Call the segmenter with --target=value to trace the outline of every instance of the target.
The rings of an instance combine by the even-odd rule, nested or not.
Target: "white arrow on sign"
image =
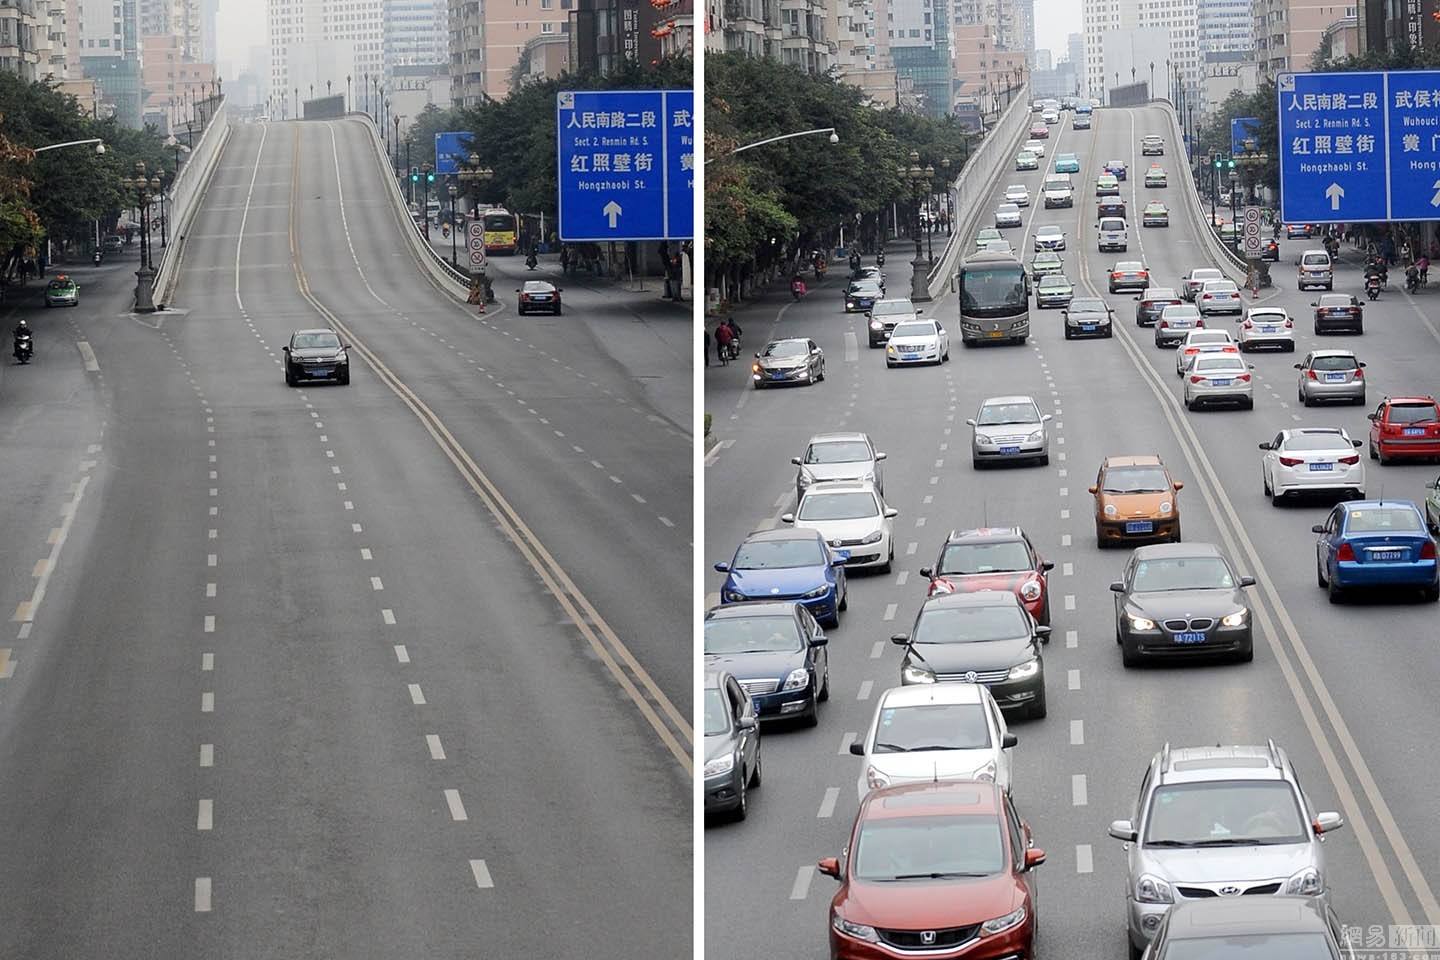
[[[1331,201],[1331,207],[1332,211],[1339,210],[1340,206],[1340,200],[1345,196],[1345,190],[1337,183],[1333,182],[1325,189],[1325,197]]]
[[[612,229],[616,228],[619,215],[622,213],[622,208],[619,204],[612,200],[603,207],[602,211],[609,221],[609,227]]]
[[[1436,180],[1432,185],[1432,189],[1437,190],[1430,202],[1432,206],[1440,207],[1440,180]]]

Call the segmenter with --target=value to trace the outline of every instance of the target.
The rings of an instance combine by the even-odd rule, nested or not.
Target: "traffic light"
[[[436,179],[436,174],[432,171],[426,172],[426,180],[427,184],[433,184]]]
[[[412,183],[419,183],[419,171],[418,167],[410,167],[410,179]]]
[[[1219,170],[1224,162],[1223,158],[1217,157],[1213,159],[1213,165],[1214,169]]]
[[[1228,169],[1234,169],[1236,165],[1234,158],[1227,158],[1226,164]]]

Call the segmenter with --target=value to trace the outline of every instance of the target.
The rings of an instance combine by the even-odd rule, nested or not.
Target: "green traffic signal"
[[[1231,158],[1227,160],[1227,168],[1232,169],[1235,167],[1235,159]]]
[[[410,178],[412,183],[419,183],[419,173],[418,168],[413,168],[412,166],[410,173]]]
[[[434,172],[427,172],[426,177],[427,183],[434,183],[436,178]]]

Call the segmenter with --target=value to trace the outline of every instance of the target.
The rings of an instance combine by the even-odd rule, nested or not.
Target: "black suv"
[[[343,385],[350,383],[350,369],[348,357],[349,345],[343,343],[335,331],[328,329],[308,329],[294,331],[288,344],[282,348],[285,355],[285,383],[292,386],[303,380],[330,380]]]
[[[1097,202],[1097,218],[1114,217],[1127,218],[1127,211],[1126,204],[1119,199],[1103,198]]]

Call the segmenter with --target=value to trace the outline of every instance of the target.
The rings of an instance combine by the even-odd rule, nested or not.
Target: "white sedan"
[[[887,367],[910,363],[941,363],[950,359],[950,348],[948,332],[938,321],[926,318],[896,323],[886,347],[886,359]]]
[[[1237,354],[1199,354],[1187,369],[1184,381],[1184,402],[1189,410],[1196,410],[1203,404],[1219,402],[1238,402],[1244,409],[1253,409],[1253,389],[1251,367]]]
[[[1247,352],[1261,346],[1274,346],[1286,352],[1293,352],[1295,348],[1293,320],[1282,306],[1253,307],[1246,312],[1239,331],[1239,349]]]
[[[995,228],[1001,228],[1018,227],[1022,225],[1022,216],[1018,205],[1011,202],[999,204],[996,210],[995,217]]]
[[[1043,225],[1037,228],[1033,242],[1035,251],[1050,249],[1051,250],[1062,251],[1066,249],[1065,236],[1060,227],[1055,225]]]
[[[1220,329],[1202,329],[1191,330],[1176,349],[1176,374],[1181,377],[1193,358],[1198,355],[1212,353],[1225,353],[1238,354],[1239,348],[1235,340],[1228,331]]]
[[[1023,150],[1033,154],[1037,157],[1044,157],[1046,152],[1044,140],[1031,139],[1026,141]]]
[[[1030,195],[1027,187],[1022,184],[1014,184],[1006,187],[1004,199],[1007,203],[1012,203],[1020,207],[1028,207],[1030,203]]]
[[[829,481],[812,484],[803,494],[794,513],[783,514],[781,520],[798,528],[817,531],[834,549],[850,551],[846,567],[876,567],[888,573],[893,559],[893,519],[899,511],[888,506],[870,481]]]
[[[953,779],[991,781],[1010,791],[1012,768],[1010,751],[1017,743],[987,687],[981,683],[942,682],[889,688],[881,695],[865,739],[851,743],[849,752],[864,759],[856,790],[861,801],[870,790],[912,782]]]
[[[1365,497],[1365,462],[1357,450],[1363,441],[1351,439],[1342,428],[1296,428],[1280,432],[1271,440],[1258,445],[1265,452],[1262,462],[1262,479],[1264,492],[1276,506],[1287,496],[1318,492],[1360,499]]]

